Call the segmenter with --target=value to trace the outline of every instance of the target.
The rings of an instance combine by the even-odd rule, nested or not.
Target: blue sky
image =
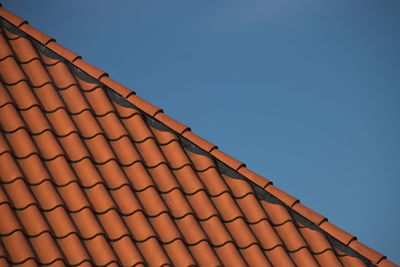
[[[61,44],[83,56],[85,60],[108,72],[112,78],[135,90],[138,95],[161,107],[171,116],[191,127],[194,132],[218,145],[220,149],[246,163],[249,168],[272,180],[275,185],[300,199],[302,203],[328,217],[330,221],[357,236],[360,241],[386,255],[394,262],[400,263],[400,193],[400,2],[396,0],[338,0],[334,1],[320,0],[273,0],[166,1],[158,0],[106,1],[102,0],[68,1],[9,1],[1,1],[6,8],[26,19],[34,26],[53,37]]]

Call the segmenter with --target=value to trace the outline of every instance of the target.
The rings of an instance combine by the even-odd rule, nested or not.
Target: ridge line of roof
[[[0,3],[0,17],[37,42],[63,58],[70,64],[105,86],[149,116],[165,125],[182,137],[188,140],[209,154],[246,178],[252,183],[258,186],[271,195],[279,200],[291,210],[297,213],[314,224],[321,230],[344,245],[352,249],[379,267],[392,266],[398,266],[386,258],[386,256],[358,241],[356,236],[352,235],[328,221],[328,219],[300,203],[300,200],[274,186],[271,181],[246,168],[246,164],[224,153],[215,145],[193,133],[189,127],[166,115],[162,109],[150,103],[136,95],[136,92],[122,85],[109,77],[107,73],[85,61],[80,56],[56,42],[53,38],[31,26],[28,22],[2,7]]]

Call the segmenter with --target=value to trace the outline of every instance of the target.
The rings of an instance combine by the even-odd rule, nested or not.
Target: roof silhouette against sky
[[[338,257],[342,260],[351,255],[353,258],[364,260],[366,259],[373,262],[379,262],[383,267],[383,264],[387,263],[386,260],[383,260],[382,256],[374,252],[364,249],[361,247],[361,244],[354,240],[351,236],[341,235],[338,235],[338,231],[326,226],[331,224],[327,223],[324,217],[321,217],[310,211],[307,211],[301,204],[299,204],[296,199],[288,197],[283,192],[276,191],[275,187],[267,182],[267,180],[264,180],[262,178],[257,178],[254,180],[254,174],[242,173],[245,168],[243,168],[240,162],[231,159],[223,154],[221,154],[218,149],[213,148],[214,147],[206,143],[198,143],[197,137],[193,139],[193,137],[187,137],[190,142],[194,140],[194,144],[198,145],[200,148],[203,148],[205,152],[210,152],[212,154],[206,157],[211,157],[213,159],[217,160],[215,164],[217,165],[213,165],[215,170],[218,170],[220,174],[224,177],[224,181],[229,185],[230,191],[228,196],[232,195],[235,202],[236,201],[237,205],[241,206],[241,208],[244,208],[239,204],[242,201],[240,199],[246,199],[247,197],[243,198],[244,196],[248,196],[247,194],[237,195],[238,192],[234,191],[238,189],[233,189],[236,188],[228,183],[239,179],[235,175],[239,175],[239,178],[246,178],[251,180],[257,185],[261,186],[261,188],[266,188],[267,191],[263,193],[267,194],[267,197],[259,192],[257,187],[246,189],[249,190],[248,193],[252,192],[253,195],[260,197],[262,203],[267,199],[271,200],[270,203],[277,205],[276,201],[280,202],[281,200],[284,207],[286,205],[290,215],[288,218],[291,218],[290,223],[288,223],[289,221],[280,221],[280,222],[269,221],[273,227],[280,227],[281,225],[285,225],[286,228],[288,225],[295,225],[296,227],[300,227],[299,233],[303,235],[304,240],[306,240],[307,243],[306,245],[301,245],[298,242],[295,247],[290,248],[290,244],[294,244],[292,239],[292,243],[290,238],[287,240],[282,236],[282,232],[279,234],[280,231],[275,229],[275,232],[277,232],[280,239],[283,240],[282,246],[280,247],[285,248],[286,253],[289,255],[289,258],[292,257],[292,260],[294,263],[302,265],[302,263],[296,261],[295,257],[297,260],[305,260],[308,257],[303,255],[299,257],[295,255],[301,255],[296,253],[304,253],[302,249],[309,250],[311,254],[311,258],[314,257],[316,261],[319,262],[318,256],[322,255],[325,256],[328,252],[330,253],[334,251],[332,249],[317,251],[317,254],[313,245],[315,245],[313,238],[307,237],[307,234],[304,234],[304,231],[310,230],[310,229],[316,231],[316,229],[311,227],[306,227],[299,225],[299,223],[308,225],[309,222],[305,222],[301,220],[298,216],[304,219],[302,216],[309,219],[316,225],[322,227],[317,229],[318,231],[316,232],[323,231],[322,232],[326,239],[329,240],[331,246],[334,248]],[[57,44],[49,39],[46,39],[46,36],[43,35],[34,35],[34,38],[37,39],[45,45],[56,52],[56,54],[59,54],[58,57],[61,55],[61,58],[57,58],[57,55],[51,53],[51,51],[47,50],[43,46],[36,46],[36,53],[38,55],[40,54],[43,61],[46,63],[44,64],[48,70],[48,72],[53,66],[59,65],[63,65],[64,63],[56,63],[64,58],[73,63],[71,66],[77,66],[78,68],[73,68],[71,70],[67,70],[72,73],[76,80],[80,82],[78,87],[83,90],[84,95],[86,95],[87,93],[92,96],[88,98],[85,96],[89,100],[90,107],[93,108],[92,113],[99,115],[98,108],[105,108],[105,104],[97,106],[96,103],[100,103],[95,101],[105,101],[105,100],[101,100],[101,96],[94,96],[98,94],[96,88],[98,89],[99,82],[96,82],[96,79],[99,79],[101,84],[104,84],[112,89],[111,91],[107,90],[105,92],[109,92],[108,95],[109,98],[114,101],[113,105],[115,106],[121,116],[120,119],[124,116],[129,116],[125,118],[133,118],[134,117],[136,118],[141,116],[134,116],[135,113],[130,113],[130,115],[124,114],[121,115],[124,111],[120,111],[121,106],[126,106],[121,110],[128,109],[132,107],[126,107],[130,105],[125,102],[118,97],[119,96],[112,93],[113,90],[116,90],[117,93],[128,98],[128,100],[140,109],[147,113],[150,117],[148,117],[141,115],[145,119],[146,123],[152,129],[153,133],[151,136],[155,136],[150,139],[156,138],[154,140],[160,141],[160,139],[167,138],[163,140],[167,143],[158,142],[160,149],[163,151],[164,155],[167,155],[167,162],[166,163],[173,171],[175,167],[176,171],[181,169],[181,167],[186,165],[181,165],[183,158],[173,158],[176,157],[176,150],[173,149],[170,151],[171,153],[169,154],[168,149],[172,147],[172,144],[178,145],[177,144],[181,143],[181,145],[183,148],[190,151],[189,155],[193,155],[191,153],[197,154],[190,149],[193,149],[193,145],[187,144],[181,138],[179,138],[180,134],[187,135],[190,133],[185,126],[178,124],[168,117],[162,114],[157,108],[148,105],[132,94],[131,91],[128,91],[105,76],[103,72],[100,71],[87,64],[83,61],[75,57],[74,54],[70,54],[66,52],[66,50],[55,44]],[[46,82],[40,85],[35,83],[35,79],[39,79],[37,81],[43,81],[43,76],[38,72],[38,66],[35,67],[33,65],[39,62],[39,60],[34,60],[39,57],[32,57],[33,54],[30,54],[28,52],[29,49],[26,47],[26,44],[24,46],[23,41],[19,40],[15,41],[15,46],[10,46],[13,47],[14,51],[17,51],[18,47],[21,49],[21,43],[22,43],[22,51],[25,52],[21,54],[15,52],[15,58],[18,58],[25,55],[31,57],[27,61],[22,60],[18,61],[21,67],[25,72],[27,76],[27,82],[32,88],[42,88],[43,85],[47,85],[50,86],[50,84],[46,84]],[[82,110],[78,111],[79,116],[74,117],[74,115],[71,116],[74,118],[72,119],[79,127],[77,134],[80,136],[83,142],[88,146],[91,152],[91,156],[88,157],[94,157],[90,159],[94,161],[97,165],[99,162],[101,166],[104,163],[108,161],[97,161],[97,155],[100,157],[104,156],[103,152],[99,152],[100,150],[94,150],[98,152],[94,152],[91,150],[92,148],[90,148],[91,145],[86,143],[92,143],[94,147],[97,147],[99,141],[91,142],[95,140],[90,140],[92,137],[99,137],[100,132],[96,132],[92,126],[87,129],[75,120],[80,116],[82,118],[88,115],[81,116],[83,113],[80,113]],[[151,149],[147,146],[144,150],[140,150],[140,143],[143,142],[143,145],[147,140],[146,138],[142,140],[135,139],[135,132],[142,128],[135,126],[133,132],[129,132],[133,137],[132,141],[138,150],[139,149],[139,153],[143,159],[146,159],[144,165],[151,169],[154,168],[155,171],[158,166],[163,161],[158,162],[157,164],[154,165],[149,164],[145,154],[149,152]],[[22,124],[17,123],[17,119],[11,120],[14,121],[15,124],[11,124],[11,125],[5,124],[5,132],[7,137],[6,139],[12,143],[8,138],[13,138],[8,136],[8,134],[12,135],[17,133],[17,130],[27,129],[33,125],[35,125],[35,121],[31,121],[24,116],[28,116],[24,114],[24,110],[20,110],[22,112],[22,116],[27,124],[28,127],[25,129],[22,122]],[[57,128],[54,128],[54,117],[53,120],[48,118],[52,127],[48,128],[48,131],[42,129],[47,129],[47,128],[41,128],[43,131],[35,132],[34,130],[33,133],[28,131],[28,133],[33,134],[33,137],[36,142],[39,142],[39,150],[43,148],[40,142],[35,139],[41,139],[39,138],[43,133],[51,135],[52,132],[58,138],[68,137],[57,132]],[[61,93],[64,101],[71,101],[73,98],[76,102],[69,102],[69,105],[67,105],[69,112],[71,107],[71,103],[75,103],[73,106],[76,105],[76,102],[79,102],[79,97],[76,96],[74,97],[72,95],[68,96],[71,91],[71,84],[64,84],[64,87],[59,84],[56,87],[63,89],[61,91],[64,91]],[[53,98],[45,98],[48,97],[45,92],[44,95],[39,96],[40,103],[43,104],[43,101],[49,101],[48,104],[45,104],[42,106],[42,111],[47,118],[48,115],[46,110],[49,111],[48,108],[51,107],[46,105],[57,105],[55,100]],[[11,80],[16,78],[18,72],[14,68],[12,72],[6,72],[6,75],[3,74],[3,80],[10,78],[11,80],[4,83],[6,86],[15,86]],[[339,239],[340,241],[346,245],[349,244],[350,247],[353,247],[355,251],[352,250],[351,248],[347,251],[343,251],[343,249],[338,249],[345,254],[341,254],[337,251],[338,248],[335,246],[336,243],[329,238],[334,238],[334,240]],[[178,136],[178,139],[171,139],[174,138],[164,132],[170,132],[165,129],[165,126],[161,126],[157,124],[157,120],[159,120],[172,128],[171,128],[175,134],[174,136]],[[55,81],[62,76],[62,79],[67,79],[65,78],[67,74],[64,73],[56,73],[56,74],[50,73],[53,81]],[[70,156],[78,156],[77,160],[80,162],[81,158],[79,158],[82,154],[79,154],[78,152],[71,151],[66,154],[66,158]],[[25,25],[16,25],[21,26],[21,29],[27,28],[26,33],[31,34],[32,31],[34,34],[36,34],[36,30],[32,29]],[[106,127],[101,123],[101,119],[100,120],[101,127],[107,135],[109,130],[111,130],[112,127],[105,123]],[[212,196],[217,196],[216,200],[219,196],[224,195],[223,193],[226,192],[222,188],[216,189],[217,190],[223,190],[215,195],[211,194],[211,198],[214,198]],[[243,177],[237,173],[235,174],[230,173],[232,170],[228,168],[228,170],[225,168],[232,167],[234,170],[239,170],[239,173],[242,173],[244,175]],[[261,250],[270,251],[274,247],[263,247],[264,244],[260,244],[258,246],[261,246]],[[113,143],[112,146],[114,151],[116,151],[118,155],[118,151],[122,153],[119,149],[123,148],[116,148],[115,145],[117,146],[117,142]],[[246,223],[252,225],[251,220],[245,220],[250,218],[247,217],[248,214],[242,216]],[[119,140],[121,137],[120,135],[117,139],[112,139],[111,136],[107,136],[106,141],[113,142],[113,140]],[[236,247],[239,249],[247,249],[249,245],[254,243],[246,243],[247,246],[239,246]],[[14,96],[13,99],[16,101],[16,107],[22,103],[18,103],[18,101],[23,101],[19,98]],[[222,222],[230,224],[230,220],[228,220],[222,216],[222,218],[218,217],[219,219],[222,219]],[[241,238],[236,239],[235,235],[233,239],[234,242],[232,244],[237,244],[238,241],[240,243],[242,239]],[[13,54],[8,54],[3,57],[3,59],[13,60],[13,58],[9,56]],[[57,60],[55,62],[45,62],[50,55],[50,58]],[[220,215],[223,215],[224,210],[226,212],[226,210],[220,207],[218,209]],[[19,180],[12,179],[7,181],[10,185]],[[82,132],[85,129],[95,135],[85,135],[85,132]],[[42,157],[41,159],[47,164],[46,160],[53,159],[53,158]],[[25,159],[24,156],[17,155],[17,160],[19,156],[19,160],[23,161]],[[196,160],[193,160],[193,158],[189,157],[190,160],[193,161],[193,166],[196,167]],[[269,218],[270,216],[268,209],[265,210],[265,215]],[[33,112],[34,110],[29,108],[26,113],[34,113],[38,111]],[[271,263],[275,263],[273,261],[271,262],[271,258],[268,257],[268,255],[266,256],[266,260]],[[126,167],[133,164],[135,161],[125,163]],[[53,151],[48,151],[45,148],[44,153],[49,152],[51,154],[57,153]],[[168,191],[160,191],[158,193],[162,195],[163,192],[167,194],[172,190]],[[6,101],[3,104],[3,107],[11,105],[7,105],[11,103]],[[151,176],[154,179],[154,177],[157,177],[157,174],[152,173],[150,170]],[[64,134],[68,132],[69,137],[70,132],[68,132],[68,127],[60,131],[67,131]],[[218,160],[226,164],[227,166],[221,165],[222,163],[218,164]],[[177,160],[179,167],[173,166],[176,163],[175,160]],[[220,255],[217,252],[218,256],[215,256],[221,260],[221,257],[224,258]],[[226,206],[226,200],[223,201],[223,208]],[[81,70],[88,73],[89,76],[83,74]],[[273,198],[274,196],[278,198],[275,201],[273,199],[269,199],[271,197]],[[124,167],[124,163],[120,161],[118,163]],[[207,187],[207,190],[205,192],[209,193],[210,188]],[[129,157],[123,157],[124,160],[128,160]],[[17,80],[20,87],[21,80]],[[93,85],[94,83],[95,87],[88,85],[88,83]],[[74,159],[69,158],[69,160],[73,160],[71,162],[74,163]],[[229,219],[237,219],[238,217],[233,217]],[[10,116],[10,111],[5,112]],[[67,149],[64,147],[66,144],[63,143],[63,149]],[[125,147],[125,151],[129,151],[129,149]],[[96,207],[93,208],[96,215]],[[284,233],[287,233],[287,229],[283,231]],[[12,147],[11,151],[17,148]],[[159,186],[161,185],[156,183],[159,190]],[[125,155],[130,155],[130,158],[132,155],[127,152],[128,154]],[[103,221],[100,220],[104,228]],[[140,252],[139,254],[144,252],[139,249]],[[312,263],[308,262],[308,267]],[[156,120],[150,118],[153,116]],[[75,141],[72,141],[71,144],[74,144]],[[195,217],[198,220],[202,218]],[[362,255],[367,256],[364,259]],[[9,63],[5,64],[10,67]],[[109,237],[106,233],[104,236]],[[137,241],[134,236],[133,240]],[[46,59],[43,58],[44,53]],[[232,229],[228,227],[229,230],[232,231]],[[245,260],[247,260],[246,256],[244,256]],[[8,42],[13,43],[13,40]],[[85,185],[80,184],[85,188]],[[120,236],[117,239],[123,238]],[[163,240],[160,241],[163,245]],[[69,114],[76,114],[72,112]],[[166,139],[170,138],[167,142]],[[85,86],[89,86],[85,89]],[[80,108],[76,106],[74,108]],[[128,130],[129,126],[126,126]],[[5,156],[7,153],[3,153]],[[186,192],[186,188],[183,189]],[[290,207],[293,207],[294,211]],[[261,220],[261,217],[257,218]],[[358,254],[357,251],[362,254]],[[250,257],[252,260],[254,257]],[[32,74],[30,71],[33,70]],[[106,102],[101,102],[101,103],[106,103]],[[96,115],[95,118],[98,119]],[[42,124],[39,128],[43,126]],[[7,127],[12,127],[9,129]],[[19,150],[16,152],[18,154]],[[207,178],[209,174],[206,175]],[[57,182],[55,187],[57,187]],[[344,257],[344,255],[349,255]],[[4,108],[3,111],[6,111]],[[83,119],[84,122],[86,119]],[[5,151],[8,151],[6,148]],[[40,151],[43,153],[43,150]],[[102,175],[105,175],[101,172]],[[146,209],[146,212],[149,211]],[[253,224],[256,223],[253,221]],[[107,233],[110,233],[106,230]],[[167,253],[168,256],[171,256]],[[341,259],[340,256],[343,256]],[[176,174],[173,175],[178,176]],[[89,188],[93,188],[91,186]],[[120,208],[117,204],[118,208]],[[184,241],[188,241],[185,239]],[[111,158],[108,159],[109,161]],[[202,180],[203,183],[205,182]],[[266,223],[268,220],[265,221]],[[107,98],[107,96],[104,95]],[[223,118],[220,119],[223,120]],[[90,121],[89,119],[87,121]],[[153,155],[154,153],[151,153]],[[273,216],[270,219],[272,219]]]

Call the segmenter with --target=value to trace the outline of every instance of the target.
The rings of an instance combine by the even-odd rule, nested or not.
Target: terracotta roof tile
[[[203,266],[221,266],[221,263],[217,256],[215,252],[211,247],[208,242],[204,241],[202,241],[192,246],[190,246],[190,250],[198,265]]]
[[[343,266],[340,261],[334,253],[333,251],[329,250],[328,250],[319,254],[315,254],[314,256],[321,266],[327,266],[338,267]]]
[[[36,40],[43,44],[47,44],[46,45],[50,42],[55,40],[41,31],[39,31],[30,25],[26,23],[23,23],[23,24],[19,26],[20,30],[21,30]]]
[[[157,112],[154,116],[155,118],[168,127],[174,131],[180,134],[181,134],[186,131],[190,130],[191,129],[187,126],[183,125],[183,124],[178,122],[172,118],[165,114],[160,112]]]
[[[78,59],[73,62],[74,66],[75,66],[81,70],[84,70],[85,73],[92,77],[96,79],[99,79],[103,77],[107,77],[108,75],[108,74],[101,70],[97,68],[92,65],[81,59]],[[40,42],[43,43],[45,42]]]
[[[248,179],[253,183],[257,185],[262,188],[264,188],[268,186],[268,185],[272,185],[272,182],[265,178],[257,174],[250,170],[245,167],[242,167],[238,169],[238,173],[239,173],[244,176]]]
[[[338,240],[344,244],[348,245],[352,240],[356,239],[356,237],[350,234],[336,226],[327,221],[324,221],[320,226],[321,228],[332,236],[333,236]]]
[[[21,18],[5,9],[0,7],[0,16],[4,18],[10,23],[16,26],[17,28],[26,23],[27,23],[27,21]]]
[[[2,242],[7,252],[9,261],[13,264],[17,264],[22,263],[28,260],[34,260],[36,259],[29,242],[21,231],[16,231],[11,234],[6,236],[2,236]]]
[[[217,169],[216,164],[214,160],[212,158],[202,154],[194,153],[190,151],[189,150],[187,154],[188,154],[193,164],[193,167],[196,172],[200,175],[200,174],[205,172],[209,170],[210,169]]]
[[[189,128],[163,113],[161,109],[136,96],[134,92],[113,80],[103,71],[82,60],[80,56],[58,44],[55,40],[32,27],[23,20],[0,7],[1,25],[0,52],[0,215],[0,250],[0,266],[76,266],[268,266],[383,266],[396,266],[379,253],[356,241],[355,237],[332,224],[323,216],[300,204],[298,200],[277,188],[268,180],[246,168],[244,164],[219,150],[216,146],[191,132]]]
[[[283,246],[276,246],[270,250],[266,250],[265,253],[266,256],[269,260],[271,262],[272,266],[283,266],[294,267],[296,266],[290,256],[286,251]]]
[[[50,49],[70,62],[73,62],[78,59],[82,57],[79,55],[62,46],[56,42],[51,42],[46,46]]]
[[[321,232],[317,231],[314,230],[307,227],[300,227],[299,229],[305,241],[307,242],[312,253],[316,255],[321,254],[328,250],[333,251],[333,249],[330,243],[329,242]]]
[[[192,195],[197,192],[201,190],[206,190],[191,166],[184,166],[180,169],[172,171],[174,175],[181,188],[182,192],[186,195]]]
[[[135,95],[131,95],[126,98],[130,103],[131,103],[147,114],[154,117],[157,113],[162,112],[163,112],[162,109],[156,106],[151,104],[139,97]]]
[[[218,149],[214,149],[209,153],[219,160],[225,164],[230,167],[234,170],[238,170],[240,168],[245,166],[245,164],[231,157]]]
[[[246,248],[240,249],[241,252],[246,262],[249,266],[256,266],[265,267],[272,266],[266,257],[265,257],[263,252],[258,245],[254,244]]]
[[[273,225],[281,225],[285,223],[293,220],[287,208],[282,205],[278,202],[274,202],[262,201],[261,203],[262,207]]]
[[[30,45],[30,41],[24,38],[20,38],[13,40],[9,40],[9,46],[7,43],[6,38],[2,36],[0,38],[1,42],[1,46],[4,51],[3,53],[6,53],[5,57],[7,55],[12,57],[23,66],[32,61],[35,59],[39,60],[39,57],[36,51],[33,46]],[[4,47],[4,45],[7,45],[7,47]],[[11,51],[15,51],[15,54]]]
[[[363,262],[360,258],[354,257],[347,255],[342,255],[344,256],[339,256],[340,262],[341,260],[342,265],[347,266],[352,266],[359,267],[366,266],[365,262]]]
[[[296,202],[293,206],[293,210],[294,210],[298,213],[303,216],[310,221],[316,225],[320,225],[323,221],[327,220],[325,217],[319,214],[303,205],[298,202]]]
[[[349,247],[353,248],[354,250],[358,252],[362,255],[370,259],[375,263],[379,263],[381,260],[385,258],[386,257],[382,254],[368,247],[356,240],[354,240],[350,242]]]
[[[292,207],[296,202],[300,201],[287,193],[281,190],[273,185],[270,186],[266,187],[265,190],[272,195],[283,202],[285,204],[290,207]]]
[[[195,144],[200,148],[207,152],[209,152],[215,148],[217,148],[217,146],[207,141],[190,131],[184,131],[182,135],[188,140],[194,144]]]
[[[223,266],[247,266],[247,265],[244,258],[242,257],[241,252],[241,251],[236,248],[232,242],[228,242],[216,248],[215,249],[218,256],[221,260]]]
[[[399,266],[394,263],[386,259],[384,259],[380,261],[377,266],[380,267],[394,267]]]
[[[129,95],[135,92],[132,91],[132,90],[117,82],[113,80],[106,75],[101,75],[101,78],[100,76],[99,81],[107,87],[110,88],[119,95],[125,98]]]

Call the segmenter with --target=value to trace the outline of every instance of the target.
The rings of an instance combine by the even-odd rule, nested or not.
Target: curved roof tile
[[[190,128],[169,117],[159,108],[136,96],[135,92],[111,79],[107,74],[86,62],[78,55],[58,44],[55,40],[31,26],[24,20],[0,7],[1,24],[0,35],[0,145],[0,213],[8,216],[0,216],[0,266],[20,264],[44,265],[151,266],[317,266],[396,266],[383,255],[358,242],[355,237],[332,224],[324,217],[303,205],[295,198],[273,186],[272,182],[247,169],[243,163],[220,151],[218,147],[191,132]]]

